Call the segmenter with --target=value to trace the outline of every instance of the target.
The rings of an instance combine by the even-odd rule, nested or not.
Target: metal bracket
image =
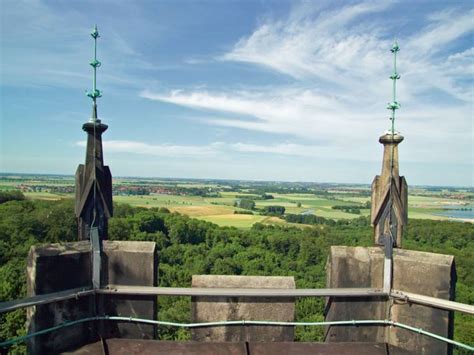
[[[386,234],[383,236],[384,242],[384,249],[385,253],[384,258],[384,263],[383,286],[383,291],[389,293],[392,287],[392,272],[393,264],[392,266],[393,250],[393,239],[390,234]]]
[[[92,249],[92,283],[93,289],[99,289],[101,285],[101,245],[99,235],[98,227],[90,227],[90,238]]]

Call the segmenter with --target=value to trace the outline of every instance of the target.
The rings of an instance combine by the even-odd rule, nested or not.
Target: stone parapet
[[[29,251],[27,273],[27,290],[28,296],[57,292],[70,289],[91,287],[91,254],[89,241],[39,246],[33,246]],[[96,315],[106,315],[129,316],[150,319],[157,319],[157,304],[156,297],[147,296],[107,295],[93,295],[29,308],[27,316],[28,328],[29,333],[54,326],[64,322],[76,320]],[[104,241],[102,257],[102,284],[110,283],[124,285],[157,286],[157,258],[155,242]],[[99,336],[121,338],[154,339],[156,334],[156,327],[152,325],[134,324],[126,322],[107,322],[87,322],[63,328],[54,332],[32,338],[29,343],[29,353],[36,354],[56,353],[98,340]]]
[[[244,320],[290,321],[294,321],[295,306],[293,298],[276,299],[268,298],[236,297],[192,297],[192,322],[201,322]],[[225,327],[216,327],[196,328],[192,330],[192,339],[196,341],[216,342],[267,341],[294,341],[294,327],[264,326],[227,326]],[[215,288],[270,288],[295,289],[294,277],[237,276],[209,275],[195,275],[192,279],[192,287]]]
[[[388,319],[432,332],[445,337],[453,337],[453,312],[422,305],[396,302],[387,298],[328,298],[326,310],[326,320],[331,321],[337,320]],[[393,249],[393,270],[392,289],[450,300],[454,300],[456,276],[454,256],[399,249]],[[359,287],[382,288],[383,276],[384,252],[383,247],[356,247],[332,246],[327,267],[327,288],[346,288]],[[433,354],[448,353],[452,350],[446,343],[402,329],[382,326],[366,326],[360,327],[338,326],[326,328],[325,340],[329,342],[369,342],[386,343],[399,349],[421,354]]]

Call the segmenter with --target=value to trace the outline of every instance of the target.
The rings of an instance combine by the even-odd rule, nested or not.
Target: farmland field
[[[310,214],[330,219],[352,219],[370,215],[370,186],[356,185],[321,187],[316,184],[307,183],[308,187],[293,187],[292,183],[262,183],[252,182],[238,183],[230,181],[195,181],[162,179],[114,178],[114,202],[147,208],[166,208],[171,211],[208,221],[223,226],[230,226],[247,229],[256,223],[275,224],[289,224],[284,220],[275,216],[265,215],[265,210],[272,206],[284,207],[284,214]],[[432,190],[414,187],[409,193],[409,218],[443,220],[454,219],[447,216],[444,211],[463,211],[467,218],[463,217],[458,220],[473,221],[472,213],[474,192],[470,189]],[[74,198],[74,177],[60,176],[49,177],[45,176],[12,176],[4,177],[0,176],[0,190],[21,189],[27,198],[33,199],[56,200],[66,198]],[[254,204],[254,212],[239,207],[240,200],[252,200]],[[299,189],[304,191],[291,192],[288,186],[295,190]]]
[[[239,228],[250,228],[255,222],[266,223],[266,216],[238,214],[234,214],[235,210],[243,210],[233,206],[238,192],[227,192],[221,197],[208,198],[196,196],[162,195],[158,194],[139,196],[114,196],[114,202],[129,204],[133,206],[149,208],[156,207],[166,207],[172,212],[176,212],[208,221],[223,226],[233,226]],[[362,209],[359,215],[345,212],[331,207],[348,203],[364,204],[371,199],[367,197],[341,197],[336,200],[323,198],[308,194],[273,194],[274,198],[270,200],[256,201],[256,208],[260,209],[266,206],[276,205],[285,207],[285,213],[298,214],[304,213],[313,214],[321,217],[335,219],[351,219],[370,215],[370,209]],[[436,215],[446,205],[460,204],[460,201],[446,199],[435,197],[409,196],[409,218],[440,220],[448,220],[448,217]],[[24,194],[29,198],[36,199],[55,200],[63,198],[73,198],[73,194],[65,194],[45,192],[30,192]],[[287,223],[281,220],[282,223]]]
[[[254,224],[258,222],[261,222],[268,217],[264,216],[255,215],[235,214],[226,214],[222,215],[218,215],[200,216],[199,219],[214,223],[221,226],[232,226],[237,228],[248,229]]]

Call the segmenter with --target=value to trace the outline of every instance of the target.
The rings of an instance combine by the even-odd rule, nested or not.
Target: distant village
[[[113,195],[145,195],[156,194],[169,195],[188,196],[219,197],[219,193],[211,188],[170,187],[156,186],[136,186],[123,184],[125,185],[113,185]],[[23,192],[39,192],[48,193],[67,194],[71,194],[75,192],[75,187],[72,185],[38,185],[20,184],[15,186],[15,188]]]

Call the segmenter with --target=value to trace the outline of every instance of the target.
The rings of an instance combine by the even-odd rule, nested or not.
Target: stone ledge
[[[246,276],[224,275],[192,275],[192,287],[215,288],[279,288],[288,289],[295,288],[295,282],[293,277],[267,276]]]
[[[192,322],[207,322],[229,320],[239,320],[243,319],[250,320],[294,321],[295,305],[295,299],[290,297],[276,300],[271,298],[241,297],[212,297],[201,296],[192,298]],[[294,341],[294,327],[272,326],[251,326],[233,326],[198,328],[192,330],[192,339],[196,341],[211,342],[271,341]],[[238,276],[214,275],[194,275],[192,279],[192,287],[213,288],[269,288],[295,289],[294,277]]]

